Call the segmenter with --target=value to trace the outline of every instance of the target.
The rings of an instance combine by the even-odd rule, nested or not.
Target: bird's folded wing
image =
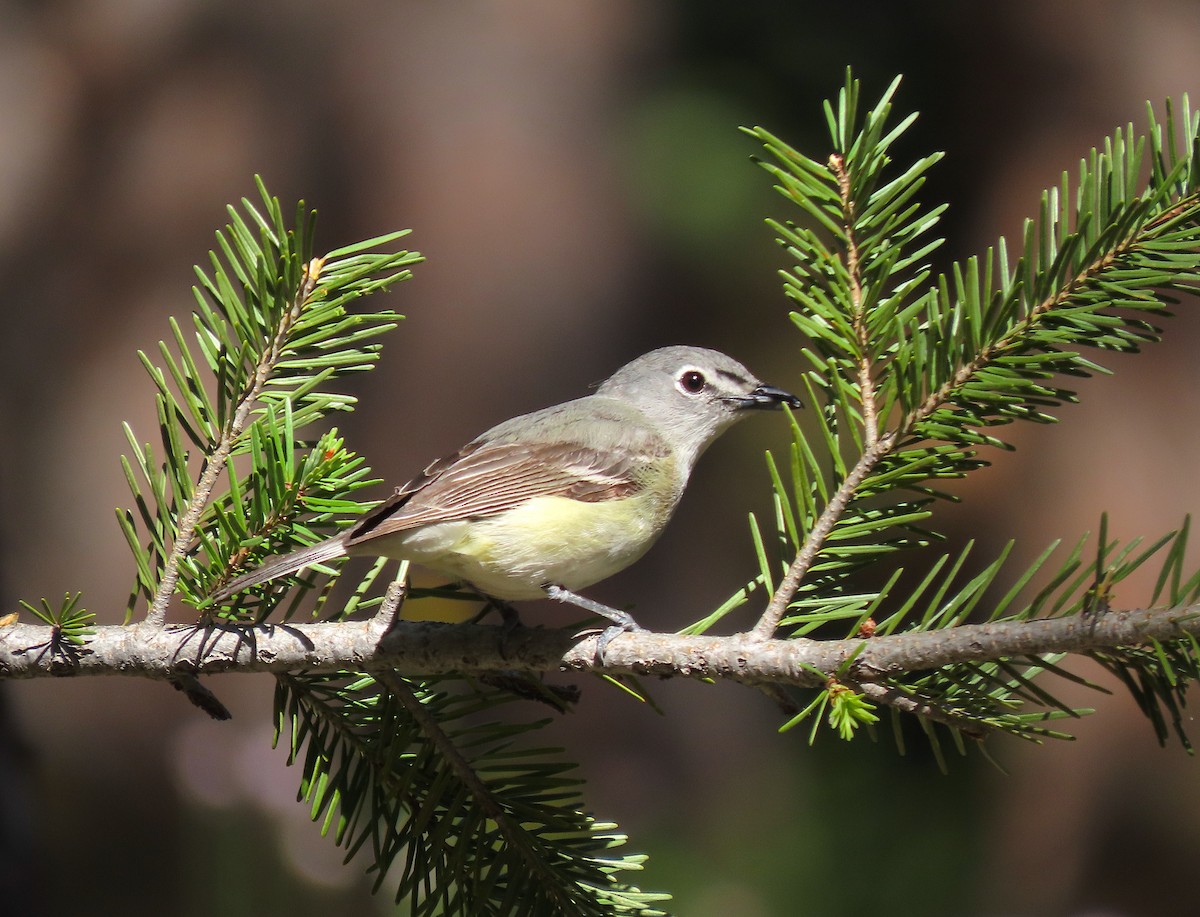
[[[644,441],[637,449],[598,449],[575,443],[492,443],[475,441],[457,453],[433,463],[422,474],[398,490],[394,496],[361,519],[348,533],[346,544],[352,546],[362,541],[429,524],[497,515],[539,496],[559,496],[583,502],[600,502],[632,495],[644,487],[648,470],[666,454],[665,450],[647,449]]]

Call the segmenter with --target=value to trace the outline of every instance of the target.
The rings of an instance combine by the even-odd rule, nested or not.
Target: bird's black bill
[[[799,398],[792,394],[774,386],[761,384],[739,401],[741,408],[770,409],[785,405],[794,409],[802,407],[803,403]]]

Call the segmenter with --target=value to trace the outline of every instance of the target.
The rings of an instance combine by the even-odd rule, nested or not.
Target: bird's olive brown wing
[[[632,495],[643,487],[648,466],[666,452],[642,447],[637,451],[622,449],[597,449],[576,443],[491,443],[475,441],[457,453],[437,461],[355,525],[348,534],[346,546],[427,524],[493,516],[540,496],[559,496],[585,502],[598,502]]]

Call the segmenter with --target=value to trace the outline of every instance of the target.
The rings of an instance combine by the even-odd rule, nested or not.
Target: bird
[[[500,604],[543,597],[573,604],[612,622],[599,635],[597,659],[619,633],[642,630],[629,613],[597,602],[577,593],[636,562],[660,536],[678,505],[697,459],[722,432],[755,410],[803,406],[798,397],[759,380],[737,360],[715,350],[679,344],[654,350],[622,366],[590,395],[513,418],[489,429],[454,453],[436,461],[348,527],[323,541],[271,559],[229,581],[212,598],[219,603],[243,590],[341,557],[363,555],[409,561],[468,585]]]

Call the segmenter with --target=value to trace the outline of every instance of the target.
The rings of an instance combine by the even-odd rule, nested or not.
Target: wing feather
[[[431,464],[421,475],[397,490],[396,494],[362,519],[347,533],[347,546],[424,525],[497,515],[540,496],[560,496],[584,502],[600,502],[636,494],[645,484],[649,468],[666,453],[666,449],[647,449],[642,441],[639,449],[599,449],[576,442],[535,443],[474,441],[455,454]]]

